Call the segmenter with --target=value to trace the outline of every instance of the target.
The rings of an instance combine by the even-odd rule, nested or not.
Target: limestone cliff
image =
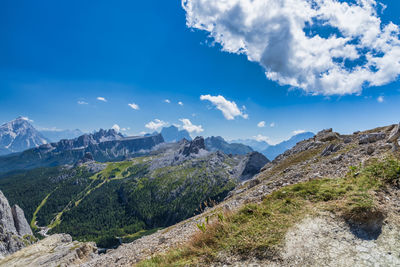
[[[24,214],[22,210],[19,206],[15,205],[11,208],[7,199],[0,190],[0,258],[4,256],[15,252],[22,248],[31,243],[33,239],[31,230],[25,218]]]

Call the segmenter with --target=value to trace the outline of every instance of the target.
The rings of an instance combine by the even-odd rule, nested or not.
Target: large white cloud
[[[203,130],[202,125],[196,125],[192,124],[192,122],[188,119],[181,119],[179,120],[183,123],[182,128],[186,130],[190,133],[200,133],[204,131],[204,128]]]
[[[158,119],[154,119],[156,120],[151,121],[145,125],[145,127],[151,130],[155,131],[163,127],[168,125],[168,123]]]
[[[223,96],[219,95],[217,96],[205,95],[201,95],[200,98],[202,100],[207,100],[214,104],[218,110],[222,111],[222,112],[224,116],[227,120],[234,120],[235,116],[240,116],[246,119],[249,118],[247,117],[249,116],[239,109],[234,101],[230,101],[226,100]]]
[[[382,7],[373,0],[340,1],[334,0],[182,0],[182,5],[186,12],[187,26],[207,31],[214,40],[221,45],[223,51],[240,54],[245,54],[250,61],[257,62],[264,67],[268,78],[281,84],[303,89],[308,93],[328,95],[360,93],[365,86],[378,86],[386,84],[396,79],[400,73],[400,53],[399,26],[392,23],[384,24],[380,20],[378,9]],[[325,32],[331,33],[328,37]]]

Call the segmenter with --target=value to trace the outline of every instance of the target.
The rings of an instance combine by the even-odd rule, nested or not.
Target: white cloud
[[[383,103],[384,101],[384,97],[383,96],[379,96],[377,99],[377,100],[379,103]]]
[[[135,110],[139,110],[140,109],[138,105],[134,103],[129,103],[131,104],[128,104],[131,108]]]
[[[275,123],[273,122],[269,124],[271,125],[270,126],[271,128],[275,127]]]
[[[77,103],[80,105],[87,105],[88,103],[84,101],[78,101]]]
[[[265,127],[266,123],[265,121],[261,121],[256,125],[261,128]]]
[[[108,100],[103,97],[97,97],[97,100],[104,102],[108,102],[106,101]]]
[[[269,143],[271,142],[271,139],[269,137],[261,135],[261,134],[256,135],[258,136],[253,136],[253,140],[254,139],[257,141],[261,142],[261,141]]]
[[[186,12],[186,26],[209,32],[209,36],[227,52],[246,55],[248,60],[259,63],[265,70],[267,78],[280,84],[302,89],[310,94],[339,95],[360,93],[365,86],[380,86],[395,80],[400,75],[400,53],[399,26],[392,23],[382,24],[378,10],[379,6],[375,0],[359,0],[350,2],[333,0],[222,0],[182,0],[182,5]],[[326,31],[331,34],[326,37]]]
[[[184,102],[179,101],[178,104],[181,106],[185,105],[182,103]]]
[[[161,128],[168,125],[168,123],[158,119],[154,119],[156,120],[151,121],[145,125],[145,127],[151,130],[156,131]]]
[[[240,116],[246,119],[248,118],[248,115],[242,112],[238,107],[234,101],[230,101],[226,100],[223,96],[219,95],[217,96],[205,95],[201,95],[200,98],[202,100],[207,100],[214,104],[218,110],[222,111],[222,112],[224,116],[227,120],[234,120],[235,116]]]
[[[172,102],[168,99],[165,99],[164,102],[169,104],[170,103]]]
[[[121,129],[119,125],[118,124],[114,124],[112,127],[112,130],[113,128],[116,132],[120,132]]]
[[[296,130],[292,132],[294,133],[293,134],[295,135],[307,132],[304,130]]]
[[[188,119],[181,119],[179,120],[183,123],[182,128],[186,130],[190,133],[200,133],[204,131],[204,130],[201,125],[193,125],[191,121]]]

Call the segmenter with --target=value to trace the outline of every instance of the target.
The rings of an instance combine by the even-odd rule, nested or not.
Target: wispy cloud
[[[78,101],[77,103],[80,105],[87,105],[88,103],[84,101]]]
[[[170,103],[172,102],[168,99],[165,99],[164,102],[169,104]]]
[[[184,105],[183,102],[179,101],[178,104],[178,105],[183,106]]]
[[[384,101],[384,97],[383,96],[379,96],[377,99],[377,100],[379,103],[383,103]]]
[[[341,1],[335,0],[312,1],[308,0],[258,0],[254,1],[244,0],[183,0],[182,4],[186,12],[186,26],[206,31],[215,42],[221,45],[223,51],[246,55],[249,61],[259,63],[265,70],[267,78],[280,84],[302,89],[310,94],[339,95],[360,93],[364,87],[384,85],[397,79],[400,73],[400,53],[399,26],[391,22],[384,22],[380,16],[378,1],[374,0]],[[325,28],[335,29],[327,37]],[[351,62],[355,65],[350,67],[344,62]]]
[[[271,125],[270,126],[271,128],[275,127],[275,123],[273,122],[269,124]]]
[[[265,121],[260,121],[257,125],[257,127],[261,128],[265,127],[266,123]]]
[[[238,107],[234,101],[229,101],[225,99],[222,95],[215,96],[207,95],[201,95],[200,98],[202,101],[207,100],[211,102],[218,110],[222,111],[224,117],[228,120],[234,120],[236,116],[240,116],[246,119],[248,118],[248,115],[241,111]]]
[[[294,133],[293,134],[295,135],[307,132],[304,130],[296,130],[292,132]]]
[[[129,103],[131,104],[128,104],[131,108],[135,110],[139,110],[140,109],[138,105],[134,103]]]
[[[253,136],[253,140],[254,139],[257,141],[261,142],[261,141],[265,142],[270,143],[271,139],[267,136],[264,136],[260,134],[259,134],[255,136]]]
[[[97,97],[96,99],[103,102],[107,102],[107,99],[103,97]]]
[[[204,131],[204,128],[203,130],[202,125],[196,125],[192,124],[192,122],[188,119],[181,119],[179,120],[183,123],[182,128],[186,130],[190,133],[200,133]]]
[[[161,128],[168,125],[168,123],[158,119],[153,119],[155,120],[151,121],[145,125],[145,127],[151,130],[156,131]]]

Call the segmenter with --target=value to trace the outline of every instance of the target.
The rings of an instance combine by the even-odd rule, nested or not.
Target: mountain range
[[[21,169],[30,169],[38,167],[54,166],[77,163],[86,153],[90,153],[94,160],[102,162],[121,160],[148,153],[156,146],[164,142],[174,143],[183,140],[192,141],[190,134],[185,130],[180,130],[175,126],[165,127],[158,133],[148,134],[144,136],[127,137],[113,130],[102,130],[89,134],[81,134],[81,130],[49,131],[37,131],[27,118],[20,117],[15,120],[0,126],[0,172],[6,172]],[[263,154],[269,159],[273,159],[280,154],[294,146],[298,142],[313,137],[314,133],[306,132],[294,136],[288,140],[276,145],[271,145],[265,142],[248,139],[235,142],[227,142],[221,136],[205,138],[205,149],[212,152],[219,151],[234,155],[244,155],[253,151],[257,151]],[[80,135],[79,137],[64,139],[75,135]],[[61,139],[51,143],[48,139],[55,140]]]
[[[275,145],[271,145],[264,141],[259,141],[252,139],[241,139],[230,142],[241,143],[249,146],[253,149],[265,155],[268,159],[273,160],[279,155],[296,145],[298,142],[312,138],[315,134],[311,132],[303,132],[305,133],[300,133],[293,136],[289,139]]]
[[[100,162],[121,160],[136,156],[150,151],[155,146],[164,142],[163,138],[160,134],[149,136],[125,137],[115,131],[114,129],[106,130],[101,129],[100,131],[89,134],[85,134],[75,139],[63,140],[56,143],[49,143],[17,153],[3,156],[0,157],[0,172],[6,172],[14,170],[29,169],[48,166],[56,166],[68,164],[73,165],[83,158],[86,153],[90,153],[95,160]]]

